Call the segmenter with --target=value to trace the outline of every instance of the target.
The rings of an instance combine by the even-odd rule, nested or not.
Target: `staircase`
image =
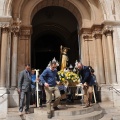
[[[54,111],[53,110],[53,115],[52,119],[55,120],[98,120],[103,117],[103,113],[99,105],[98,104],[94,104],[94,105],[88,108],[82,108],[84,107],[79,104],[75,105],[68,105],[67,107],[65,106],[60,106],[58,107],[62,110]],[[46,107],[41,109],[40,108],[36,108],[34,109],[34,113],[29,114],[25,115],[24,115],[22,119],[25,120],[48,120],[47,115]]]

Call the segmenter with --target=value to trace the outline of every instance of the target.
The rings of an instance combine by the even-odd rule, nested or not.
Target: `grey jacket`
[[[31,78],[31,74],[29,74],[26,70],[24,70],[20,72],[18,84],[18,89],[22,90],[24,92],[30,92],[31,90],[31,84],[35,84],[33,83],[32,82]]]

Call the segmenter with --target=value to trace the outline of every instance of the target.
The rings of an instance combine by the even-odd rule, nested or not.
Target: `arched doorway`
[[[60,46],[62,45],[66,47],[70,48],[69,53],[68,51],[69,61],[68,67],[70,63],[71,64],[74,65],[75,60],[80,58],[79,57],[78,34],[77,30],[78,24],[76,19],[74,15],[66,9],[61,7],[55,6],[48,6],[50,7],[46,7],[37,12],[33,18],[32,22],[33,32],[31,39],[31,59],[32,67],[41,69],[43,70],[54,57],[59,61],[60,57]]]

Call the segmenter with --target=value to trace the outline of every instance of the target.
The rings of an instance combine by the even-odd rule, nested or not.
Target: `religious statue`
[[[61,56],[61,70],[62,70],[66,69],[67,65],[68,59],[67,53],[69,48],[65,47],[60,46],[62,47],[60,48]]]

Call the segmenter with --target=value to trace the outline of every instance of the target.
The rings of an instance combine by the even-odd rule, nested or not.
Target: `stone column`
[[[12,62],[11,77],[11,88],[14,88],[12,89],[16,88],[17,84],[17,77],[18,79],[17,72],[17,58],[18,54],[17,56],[18,52],[18,34],[20,29],[21,21],[20,22],[19,18],[15,21],[13,21],[13,23],[11,27],[11,32],[13,33],[12,36]]]
[[[90,52],[89,54],[90,50],[89,52],[89,46],[88,42],[91,35],[91,29],[89,28],[82,28],[80,32],[81,34],[81,53],[82,57],[80,58],[82,58],[82,62],[83,64],[88,66],[89,64],[90,66]]]
[[[102,40],[103,52],[104,64],[105,72],[105,76],[106,84],[110,84],[110,78],[111,80],[110,75],[110,67],[109,63],[110,65],[109,57],[109,53],[108,48],[107,39],[105,35],[106,34],[102,34]]]
[[[107,40],[106,38],[108,46],[109,56],[108,55],[109,59],[110,73],[110,79],[111,77],[110,82],[112,84],[116,84],[117,83],[116,76],[116,71],[115,58],[114,53],[113,42],[112,35],[113,31],[112,27],[108,26],[105,26],[104,31],[105,36],[106,34]]]
[[[20,39],[18,43],[18,73],[22,70],[24,69],[25,64],[31,63],[30,62],[30,44],[31,30],[31,26],[22,26],[21,28]],[[21,48],[22,45],[22,50]]]
[[[7,64],[6,62],[7,65],[6,74],[7,72],[6,77],[6,87],[9,88],[10,88],[11,80],[10,75],[11,77],[10,73],[11,75],[11,31],[9,31],[8,36],[8,41],[7,54]]]
[[[18,83],[18,79],[16,78],[18,78],[17,71],[17,55],[18,57],[17,53],[18,41],[18,32],[16,31],[13,32],[12,30],[13,33],[12,38],[12,52],[11,56],[12,54],[11,60],[11,64],[12,62],[11,67],[11,84],[10,93],[8,98],[9,100],[9,105],[8,103],[9,107],[15,107],[19,106],[19,97],[18,93],[15,88],[16,88]]]
[[[99,76],[98,83],[103,84],[105,84],[104,69],[104,65],[103,58],[103,54],[102,41],[102,33],[100,32],[95,31],[94,34],[94,36],[96,41],[96,45],[97,57],[97,63],[98,71],[99,75],[98,73]]]
[[[105,84],[105,81],[104,68],[103,54],[102,39],[102,25],[94,25],[92,28],[93,35],[95,42],[95,50],[96,62],[95,60],[97,68],[96,71],[97,69],[97,82],[100,84]]]
[[[2,38],[1,51],[1,72],[0,83],[0,87],[5,87],[6,85],[6,73],[7,65],[6,67],[7,53],[7,48],[8,42],[7,44],[8,40],[7,42],[8,36],[8,27],[4,27],[3,29],[2,27]]]
[[[14,33],[13,35],[12,46],[12,63],[11,76],[11,88],[16,88],[17,84],[17,76],[18,78],[17,73],[17,53],[18,39],[18,33]]]
[[[11,51],[11,84],[10,93],[8,97],[9,101],[9,107],[14,107],[19,106],[19,97],[18,93],[15,88],[16,88],[18,83],[17,66],[18,68],[17,64],[18,58],[17,60],[18,54],[18,38],[20,27],[21,22],[18,18],[18,20],[12,22],[14,23],[11,25],[11,29],[10,29],[12,34],[11,39],[12,37],[12,42],[11,40],[12,45],[10,46],[12,46]],[[21,47],[22,49],[22,46]]]
[[[89,36],[87,35],[85,35],[83,36],[84,40],[84,55],[85,59],[84,57],[85,62],[84,60],[85,65],[89,65],[90,64],[90,60],[89,51],[88,42]]]

